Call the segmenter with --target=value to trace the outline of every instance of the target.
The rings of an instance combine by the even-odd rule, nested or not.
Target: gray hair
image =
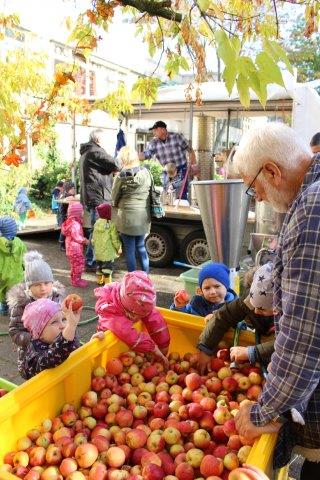
[[[96,129],[92,131],[91,132],[89,136],[89,141],[92,141],[98,144],[100,144],[101,140],[105,133],[103,129]]]
[[[243,175],[248,176],[256,174],[267,160],[275,162],[278,166],[288,170],[295,170],[303,158],[312,156],[311,151],[309,146],[305,144],[293,129],[282,123],[272,122],[257,128],[251,129],[242,137],[233,159],[234,168]]]

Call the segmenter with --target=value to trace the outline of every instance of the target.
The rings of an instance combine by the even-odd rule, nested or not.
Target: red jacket
[[[84,237],[82,223],[82,219],[74,217],[70,217],[62,223],[61,228],[62,234],[66,236],[66,240],[65,242],[66,248],[66,252],[67,256],[72,256],[83,255],[83,246],[86,242],[86,238]]]

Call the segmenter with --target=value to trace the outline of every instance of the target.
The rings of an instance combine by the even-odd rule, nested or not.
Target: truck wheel
[[[181,243],[180,251],[183,261],[191,265],[199,265],[205,262],[210,260],[210,254],[206,238],[204,232],[200,230],[192,232],[187,235]]]
[[[161,227],[156,226],[152,226],[150,233],[146,239],[145,243],[151,266],[158,267],[163,267],[168,265],[172,263],[175,251],[175,244],[173,232]]]

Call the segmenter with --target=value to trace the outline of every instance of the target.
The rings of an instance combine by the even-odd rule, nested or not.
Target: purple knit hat
[[[111,220],[112,213],[112,209],[111,205],[107,203],[103,203],[96,207],[96,210],[100,218],[108,220]]]
[[[68,207],[67,216],[70,217],[82,217],[84,212],[82,204],[80,202],[76,202],[74,203],[70,203]]]
[[[45,298],[42,298],[28,304],[25,308],[22,317],[22,321],[25,328],[31,333],[32,339],[36,339],[40,338],[41,334],[49,321],[61,310],[61,306],[57,303],[49,299]]]

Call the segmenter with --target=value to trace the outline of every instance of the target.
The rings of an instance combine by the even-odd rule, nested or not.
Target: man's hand
[[[85,239],[83,243],[85,244],[83,245],[89,245],[90,244],[90,240],[89,239]]]
[[[206,354],[202,351],[200,351],[198,359],[198,369],[201,375],[204,375],[207,371],[211,371],[211,356],[210,356]]]
[[[248,359],[248,352],[246,347],[241,347],[237,346],[235,347],[231,347],[230,352],[230,358],[232,362],[246,362]]]
[[[154,353],[155,357],[157,357],[163,364],[166,370],[167,369],[169,368],[169,361],[165,355],[163,354],[159,348],[160,347],[156,347],[153,353]]]
[[[250,418],[250,414],[252,407],[255,402],[247,401],[241,402],[240,409],[238,413],[235,417],[235,422],[239,435],[243,436],[249,440],[253,440],[259,437],[265,433],[277,433],[281,427],[280,423],[275,424],[271,423],[264,426],[258,427],[252,423]]]

